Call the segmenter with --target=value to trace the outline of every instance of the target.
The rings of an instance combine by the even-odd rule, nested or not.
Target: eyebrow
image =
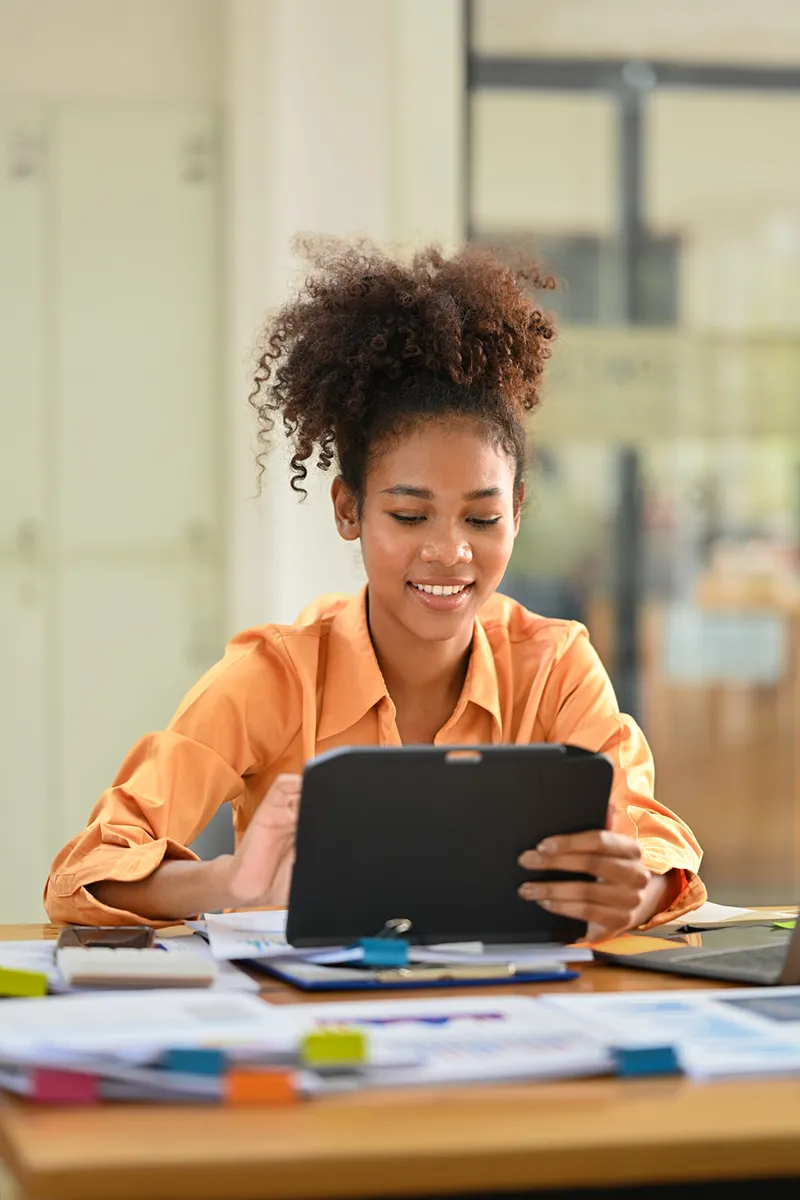
[[[431,490],[407,485],[398,484],[390,488],[385,489],[380,493],[396,496],[410,497],[423,500],[431,500],[435,497]],[[503,493],[500,487],[488,487],[466,493],[462,498],[466,501],[472,501],[500,497]]]

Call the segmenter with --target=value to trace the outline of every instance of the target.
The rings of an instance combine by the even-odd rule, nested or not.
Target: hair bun
[[[485,248],[469,245],[448,258],[435,244],[417,252],[408,262],[392,257],[369,243],[307,238],[295,242],[309,269],[298,296],[280,309],[264,333],[250,400],[259,420],[260,472],[277,417],[294,446],[292,486],[301,492],[308,459],[316,455],[318,467],[325,469],[363,435],[364,426],[374,417],[376,400],[408,379],[426,376],[448,385],[448,411],[457,411],[458,388],[471,397],[464,410],[475,414],[476,397],[485,396],[488,416],[495,416],[505,407],[510,415],[533,411],[540,402],[541,378],[555,332],[554,320],[535,302],[535,291],[554,287],[554,280],[542,276],[536,264],[521,259],[512,265]]]

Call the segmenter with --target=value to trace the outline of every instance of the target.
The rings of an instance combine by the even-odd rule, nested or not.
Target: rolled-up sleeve
[[[87,827],[65,846],[52,863],[44,894],[45,907],[53,922],[96,924],[142,924],[140,915],[106,907],[87,889],[99,881],[133,882],[148,877],[166,859],[197,859],[187,847],[221,807],[243,793],[245,776],[263,769],[273,754],[284,747],[300,717],[299,680],[280,640],[271,638],[268,628],[239,636],[229,647],[225,657],[187,695],[166,731],[145,735],[130,751],[110,787],[102,794],[90,816]]]
[[[706,890],[698,875],[703,851],[689,826],[677,815],[654,798],[654,759],[643,732],[632,718],[620,713],[611,682],[583,627],[574,625],[568,634],[564,651],[554,666],[547,691],[552,705],[548,735],[551,741],[569,743],[606,755],[615,766],[610,802],[612,828],[639,840],[645,865],[655,875],[676,871],[676,888],[667,907],[648,923],[655,925],[677,918],[699,906],[706,898]]]

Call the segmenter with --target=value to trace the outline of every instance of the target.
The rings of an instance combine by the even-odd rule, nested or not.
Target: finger
[[[235,852],[229,887],[232,895],[239,904],[256,905],[269,891],[276,867],[295,835],[296,818],[290,808],[277,808],[264,801],[257,811]]]
[[[625,858],[621,859],[605,856],[586,854],[567,854],[551,858],[539,855],[535,852],[528,852],[519,859],[520,865],[530,870],[562,871],[574,873],[587,874],[603,880],[627,884],[633,887],[642,888],[649,882],[650,873],[640,860]]]
[[[567,902],[556,904],[550,901],[541,902],[548,912],[585,922],[589,928],[593,928],[595,940],[610,937],[631,927],[634,916],[633,912],[626,910],[622,911],[597,904],[589,904],[582,902]]]
[[[523,883],[517,891],[523,899],[536,901],[545,906],[548,901],[559,905],[563,903],[573,903],[598,904],[604,907],[635,910],[641,902],[643,890],[602,882],[566,881],[547,883],[538,882]]]
[[[642,854],[640,845],[633,837],[607,829],[592,830],[546,838],[535,847],[535,852],[543,855],[547,858],[566,853],[583,853],[607,855],[620,858],[640,859]]]
[[[630,928],[630,924],[622,927],[610,929],[602,926],[594,922],[590,922],[587,926],[587,930],[583,940],[589,945],[595,945],[609,940],[623,933]]]

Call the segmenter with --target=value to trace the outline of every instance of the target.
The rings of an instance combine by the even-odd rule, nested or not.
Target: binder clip
[[[412,923],[408,918],[394,918],[387,921],[376,936],[359,939],[356,945],[363,950],[362,964],[367,967],[380,968],[402,967],[408,965],[408,941],[401,936],[411,931]]]
[[[410,932],[412,927],[412,921],[407,918],[394,918],[387,921],[376,936],[383,939],[395,939],[402,935]]]

